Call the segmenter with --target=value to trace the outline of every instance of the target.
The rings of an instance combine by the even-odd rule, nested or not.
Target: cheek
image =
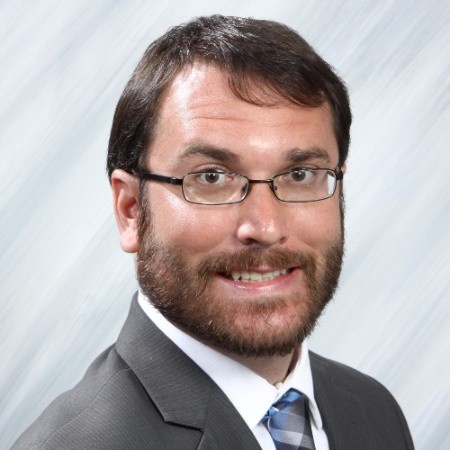
[[[185,252],[193,254],[207,252],[220,246],[229,240],[232,234],[233,226],[230,214],[226,214],[223,208],[216,206],[197,205],[186,202],[183,198],[168,193],[159,201],[154,201],[151,208],[155,235],[158,243],[182,248]]]
[[[307,241],[312,247],[319,248],[323,246],[327,246],[341,237],[341,218],[339,206],[339,202],[324,200],[326,201],[303,205],[303,209],[299,216],[296,229],[296,235],[298,239]]]

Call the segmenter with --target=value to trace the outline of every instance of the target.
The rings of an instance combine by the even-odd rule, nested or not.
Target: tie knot
[[[300,400],[304,405],[304,397],[302,393],[294,389],[290,389],[277,401],[271,406],[262,421],[267,421],[271,417],[276,414],[281,413],[285,413],[291,408],[292,408],[294,403]]]
[[[272,406],[264,417],[263,422],[268,429],[274,441],[277,450],[304,449],[314,449],[314,445],[306,406],[306,397],[300,392],[293,389],[290,389]]]
[[[299,399],[303,398],[303,402],[304,401],[304,397],[302,393],[294,389],[289,389],[275,404],[275,405],[279,410],[283,409],[287,407],[294,402],[298,401]]]

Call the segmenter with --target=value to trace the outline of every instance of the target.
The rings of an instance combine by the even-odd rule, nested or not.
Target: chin
[[[188,321],[168,317],[189,334],[208,345],[212,346],[223,352],[235,354],[240,356],[255,357],[285,356],[293,351],[311,333],[318,318],[323,308],[310,308],[307,301],[301,303],[292,299],[274,298],[248,302],[241,302],[234,299],[219,306],[218,302],[210,302],[210,307],[202,310],[202,318],[194,316],[192,310]]]

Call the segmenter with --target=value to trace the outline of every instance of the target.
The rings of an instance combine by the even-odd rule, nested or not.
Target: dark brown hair
[[[343,164],[347,158],[350,136],[351,114],[347,91],[344,84],[328,63],[323,60],[299,34],[285,25],[272,21],[214,15],[195,19],[187,23],[173,28],[149,46],[126,86],[116,108],[109,143],[107,162],[108,177],[116,167],[131,171],[138,167],[152,139],[158,117],[158,108],[163,94],[178,73],[188,65],[198,62],[213,64],[228,73],[230,88],[240,98],[253,104],[268,105],[267,99],[278,97],[302,106],[317,107],[326,102],[330,105],[333,116],[335,133],[339,149],[339,165]],[[261,89],[276,95],[271,97],[261,96]]]

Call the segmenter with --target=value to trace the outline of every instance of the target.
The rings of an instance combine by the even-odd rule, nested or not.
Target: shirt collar
[[[154,307],[143,293],[139,292],[138,299],[139,304],[145,313],[164,334],[171,340],[205,372],[223,391],[240,414],[250,429],[254,428],[261,420],[271,405],[282,396],[290,387],[301,391],[308,399],[310,416],[318,429],[322,429],[322,421],[314,396],[313,382],[306,340],[302,343],[300,357],[295,367],[283,383],[279,383],[275,386],[245,366],[230,358],[190,336],[172,324]]]

